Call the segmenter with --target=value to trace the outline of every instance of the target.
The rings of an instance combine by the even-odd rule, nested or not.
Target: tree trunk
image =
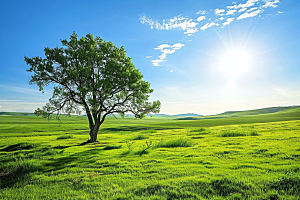
[[[95,124],[97,125],[93,126],[94,127],[90,129],[90,138],[89,142],[97,142],[97,136],[100,126],[101,125]]]

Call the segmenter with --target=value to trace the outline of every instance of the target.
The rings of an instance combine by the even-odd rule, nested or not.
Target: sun
[[[234,77],[236,77],[244,74],[248,72],[250,67],[250,57],[245,51],[241,50],[235,50],[229,52],[221,58],[220,67],[223,72],[229,76]]]

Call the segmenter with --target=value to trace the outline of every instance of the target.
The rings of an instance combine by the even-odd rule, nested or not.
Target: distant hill
[[[300,113],[300,106],[289,106],[285,107],[273,107],[257,109],[252,110],[240,111],[227,111],[223,113],[215,115],[206,116],[196,117],[185,117],[179,118],[176,120],[195,120],[212,119],[225,118],[238,117],[254,115],[258,115],[274,113],[281,112],[288,112],[298,110],[299,110]]]
[[[203,115],[200,115],[192,113],[188,113],[186,114],[179,114],[175,115],[161,114],[152,114],[152,116],[163,117],[199,117]],[[134,117],[134,115],[132,114],[126,114],[125,117]],[[149,116],[151,115],[146,115]]]
[[[0,112],[0,117],[1,115],[4,116],[2,115],[11,116],[36,116],[32,113],[28,113],[18,112]]]
[[[171,115],[174,117],[199,117],[204,115],[200,115],[193,113],[186,113],[188,114],[183,114]]]
[[[254,115],[264,114],[271,113],[275,113],[281,111],[287,111],[291,109],[298,108],[300,108],[300,106],[289,106],[287,107],[271,107],[258,109],[242,111],[227,111],[223,113],[222,113],[218,115],[237,116]]]
[[[299,110],[300,113],[300,106],[296,105],[298,106],[275,107],[263,108],[259,109],[240,111],[226,111],[226,112],[215,115],[204,116],[193,113],[179,114],[175,115],[161,114],[154,114],[151,116],[164,117],[168,117],[175,118],[175,120],[193,120],[214,119],[223,118],[240,117],[254,115],[258,115],[274,113],[281,112],[293,112]],[[32,113],[16,112],[1,112],[0,110],[0,116],[36,116]],[[134,117],[134,115],[132,114],[126,114],[125,117]],[[87,115],[82,115],[85,116]]]

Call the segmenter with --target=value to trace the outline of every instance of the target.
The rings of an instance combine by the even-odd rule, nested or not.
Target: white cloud
[[[243,8],[238,11],[239,12],[243,12],[247,10],[247,8]]]
[[[172,73],[174,71],[170,69],[167,69],[165,70]]]
[[[189,28],[189,30],[188,28],[186,32],[183,33],[186,34],[189,36],[190,36],[199,30],[196,28]]]
[[[196,14],[201,14],[202,15],[206,14],[206,10],[198,10],[200,11],[196,12]]]
[[[155,50],[167,48],[172,46],[168,45],[169,44],[163,44],[161,45],[160,45],[153,49],[155,49]]]
[[[146,58],[151,58],[153,56],[146,56]]]
[[[278,1],[280,0],[275,0],[273,1],[266,1],[265,5],[262,6],[263,8],[272,7],[274,8],[278,6],[279,5],[274,5],[280,2]]]
[[[235,20],[233,19],[235,18],[229,18],[223,23],[221,24],[223,25],[222,28],[223,28],[227,25],[228,25]]]
[[[205,19],[207,17],[203,16],[201,16],[197,18],[197,21],[201,21]]]
[[[216,22],[210,22],[212,23],[207,23],[199,29],[204,30],[205,30],[210,27],[214,25],[218,26],[219,24],[214,23]]]
[[[220,13],[226,12],[225,11],[225,9],[216,9],[214,11],[216,16],[217,15],[224,15]]]
[[[0,106],[0,110],[2,108],[1,104]]]
[[[238,20],[247,18],[257,16],[260,12],[261,14],[262,10],[256,10],[256,11],[248,13],[249,12],[247,12],[243,14],[236,18],[238,19]]]
[[[143,24],[150,25],[151,29],[163,30],[180,29],[185,30],[187,35],[190,36],[194,33],[197,32],[198,29],[194,27],[199,23],[193,21],[193,19],[187,18],[180,15],[172,18],[163,20],[160,24],[157,20],[155,21],[145,15],[141,15],[140,18],[140,22]]]
[[[172,48],[172,49],[177,50],[183,47],[184,45],[185,44],[177,43],[173,45]]]
[[[223,17],[218,18],[220,19],[216,19],[219,20],[224,20],[226,18]]]
[[[227,15],[232,15],[238,10],[228,10],[226,14]]]
[[[157,21],[153,21],[150,17],[149,19],[146,15],[142,15],[141,17],[140,15],[140,20],[142,24],[146,24],[150,25],[151,29],[152,29],[154,28],[160,30],[165,28]]]
[[[254,3],[260,1],[258,0],[248,0],[247,2],[243,4],[241,3],[237,5],[238,4],[236,4],[232,6],[227,6],[228,9],[236,9],[234,10],[238,9],[242,9],[250,7],[256,4]]]
[[[209,23],[207,23],[199,29],[204,30],[208,28]]]
[[[172,54],[177,50],[178,50],[184,46],[184,44],[180,43],[175,43],[175,44],[171,46],[172,45],[164,44],[160,45],[153,49],[158,50],[159,50],[163,53],[157,57],[159,58],[155,60],[153,60],[151,61],[154,67],[155,66],[161,66],[160,64],[161,62],[165,62],[166,60],[166,58],[168,54]]]
[[[158,60],[153,60],[151,61],[154,67],[155,66],[161,66],[160,63],[160,62],[164,62],[166,60],[160,60],[156,59]]]
[[[246,12],[251,12],[251,11],[259,9],[256,7],[254,7],[250,9]]]

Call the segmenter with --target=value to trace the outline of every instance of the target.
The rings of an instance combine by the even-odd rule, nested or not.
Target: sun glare
[[[232,51],[228,53],[221,59],[220,68],[222,68],[220,69],[228,75],[234,77],[239,76],[248,72],[250,65],[250,58],[245,51]]]

